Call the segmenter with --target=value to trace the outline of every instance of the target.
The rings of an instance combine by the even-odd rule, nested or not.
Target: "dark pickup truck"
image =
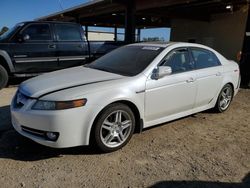
[[[90,42],[86,40],[83,29],[79,24],[62,22],[24,22],[18,24],[0,37],[0,89],[7,85],[9,77],[19,77],[34,76],[41,73],[47,72],[70,67],[82,65],[88,63],[93,60],[118,47],[123,45],[123,42]]]

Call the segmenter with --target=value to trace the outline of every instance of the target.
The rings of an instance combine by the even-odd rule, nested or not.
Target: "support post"
[[[136,22],[136,15],[135,17],[136,9],[136,5],[134,0],[127,0],[126,2],[125,25],[125,42],[128,43],[133,43],[135,42],[135,38]]]
[[[240,62],[241,82],[241,85],[244,87],[250,87],[250,34],[249,36],[250,30],[250,5],[248,5],[248,15],[247,19],[245,32],[244,35],[244,40]]]
[[[117,42],[117,27],[115,25],[114,30],[114,41]]]
[[[137,30],[138,34],[137,32],[137,42],[140,42],[141,38],[141,29],[139,27]]]

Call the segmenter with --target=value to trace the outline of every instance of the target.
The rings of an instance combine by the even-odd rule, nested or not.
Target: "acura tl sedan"
[[[159,124],[170,121],[202,111],[213,108],[219,112],[223,112],[227,110],[233,98],[238,91],[240,82],[239,69],[238,64],[225,58],[213,49],[202,45],[185,43],[139,43],[121,47],[102,57],[88,65],[66,69],[42,75],[23,82],[19,87],[12,101],[11,108],[12,123],[15,129],[22,135],[39,143],[50,147],[61,148],[83,145],[95,144],[104,152],[111,152],[119,149],[128,143],[134,132],[139,132],[146,128]]]

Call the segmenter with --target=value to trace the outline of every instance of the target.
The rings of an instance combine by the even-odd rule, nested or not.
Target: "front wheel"
[[[230,84],[226,84],[222,89],[218,97],[217,102],[215,108],[216,111],[221,113],[227,110],[229,107],[232,101],[233,97],[233,89],[231,85]]]
[[[135,125],[135,118],[133,113],[131,109],[127,106],[123,104],[117,103],[116,104],[112,104],[105,108],[104,110],[99,117],[95,126],[95,140],[97,145],[102,151],[106,152],[110,152],[115,151],[121,148],[126,145],[131,138],[134,131]]]

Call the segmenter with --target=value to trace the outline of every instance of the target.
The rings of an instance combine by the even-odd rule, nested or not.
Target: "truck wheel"
[[[0,66],[0,89],[1,89],[7,86],[8,80],[8,73],[5,68],[1,65]]]

